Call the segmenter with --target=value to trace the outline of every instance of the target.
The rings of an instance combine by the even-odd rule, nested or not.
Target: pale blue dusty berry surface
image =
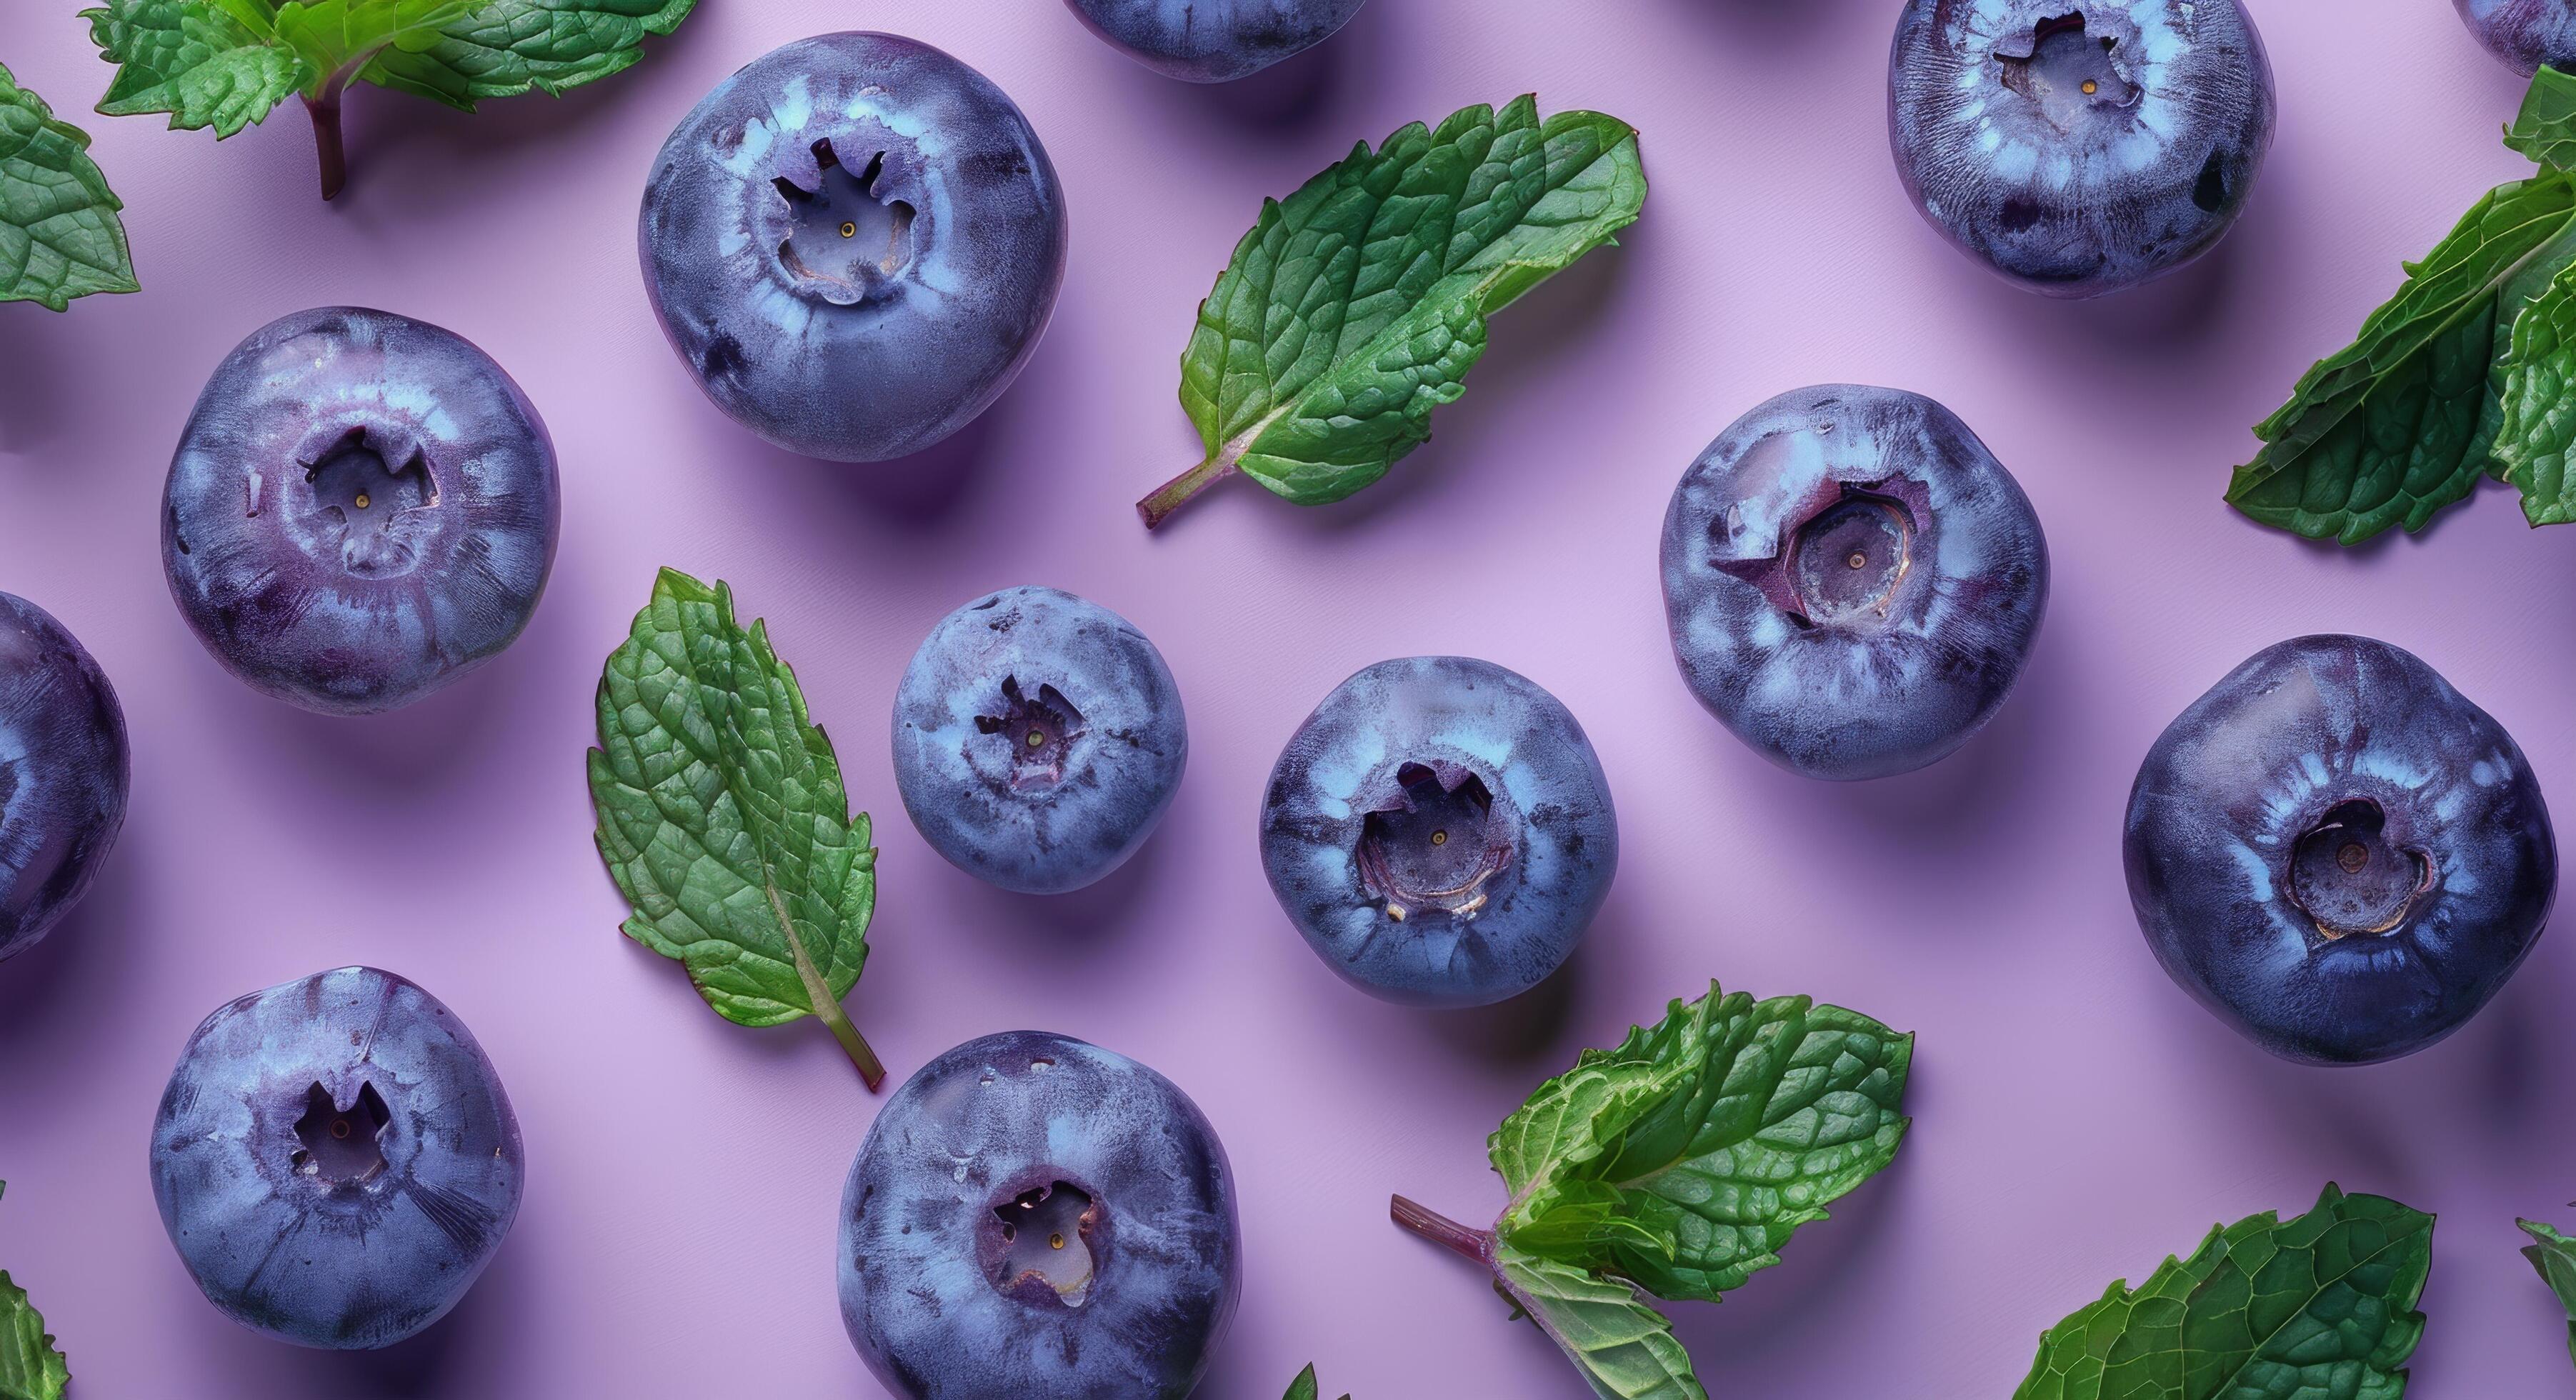
[[[1746,744],[1795,772],[1830,779],[1869,779],[1917,769],[1954,751],[1994,715],[2018,678],[2038,633],[2048,595],[2049,561],[2041,525],[2020,486],[1962,421],[1937,402],[1909,391],[1827,384],[1780,394],[1732,423],[1686,471],[1668,506],[1660,556],[1670,638],[1684,679],[1701,702]]]
[[[493,1258],[519,1211],[525,1162],[518,1123],[495,1070],[463,1023],[431,994],[400,976],[366,967],[345,967],[243,996],[218,1009],[188,1038],[151,1130],[150,1174],[153,1193],[170,1240],[210,1303],[243,1324],[278,1339],[315,1348],[383,1348],[419,1332],[449,1312]]]
[[[1142,63],[1172,77],[1195,82],[1222,82],[1244,77],[1294,55],[1332,36],[1358,12],[1366,0],[1066,0],[1067,6],[1095,32]]]
[[[389,312],[328,306],[285,316],[253,333],[221,362],[198,398],[169,471],[161,523],[162,556],[171,593],[191,626],[220,663],[259,691],[326,714],[385,711],[415,701],[496,656],[526,628],[550,574],[559,532],[560,494],[554,447],[541,418],[509,374],[468,341],[444,329]]]
[[[841,1313],[853,1343],[878,1380],[909,1400],[1178,1400],[1195,1390],[1232,1319],[1239,1296],[1241,1247],[1235,1180],[1214,1129],[1185,1093],[1150,1067],[1079,1040],[1028,1030],[986,1036],[953,1048],[917,1072],[886,1101],[860,1148],[844,1187],[837,1272]]]

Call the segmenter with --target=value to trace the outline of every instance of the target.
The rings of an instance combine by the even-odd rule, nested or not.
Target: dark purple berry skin
[[[1138,61],[1166,75],[1191,82],[1216,83],[1242,78],[1290,57],[1332,36],[1362,7],[1366,0],[1066,0],[1068,7],[1096,33]]]
[[[1536,986],[1568,959],[1607,895],[1618,863],[1618,828],[1606,778],[1581,725],[1555,697],[1522,676],[1485,660],[1434,656],[1385,661],[1361,670],[1333,690],[1293,735],[1274,767],[1263,804],[1260,842],[1264,868],[1279,904],[1325,964],[1361,990],[1404,1005],[1463,1007],[1496,1003]]]
[[[2274,1054],[2314,1064],[2365,1064],[2409,1054],[2458,1029],[2502,987],[2542,933],[2555,892],[2554,832],[2535,777],[2508,732],[2414,655],[2379,641],[2351,636],[2305,636],[2259,651],[2183,712],[2148,751],[2129,802],[2124,845],[2128,884],[2142,931],[2168,973],[2213,1012]]]
[[[438,327],[387,312],[331,306],[288,315],[255,332],[218,365],[191,413],[169,473],[161,524],[165,572],[178,607],[216,659],[253,688],[308,709],[333,714],[374,713],[411,703],[497,655],[525,629],[546,584],[559,535],[560,492],[553,446],[541,418],[511,377],[470,342]]]
[[[893,713],[893,767],[905,808],[926,841],[956,867],[1007,890],[1059,894],[1092,884],[1122,865],[1149,837],[1178,791],[1188,752],[1186,721],[1176,685],[1157,648],[1125,619],[1090,601],[1052,588],[1025,586],[1000,591],[959,608],[931,630],[904,673]]]
[[[1685,473],[1668,507],[1660,559],[1670,635],[1682,675],[1700,701],[1746,744],[1793,771],[1830,780],[1876,778],[1918,769],[1954,751],[1995,714],[2020,674],[2045,613],[2049,572],[2045,539],[2030,503],[2010,474],[1956,416],[1932,399],[1900,390],[1825,384],[1778,395],[1731,424]]]
[[[643,200],[638,233],[646,287],[671,346],[718,408],[763,439],[793,452],[838,461],[879,461],[921,451],[956,431],[987,408],[1013,380],[1045,331],[1064,273],[1068,236],[1066,201],[1045,150],[1020,110],[987,78],[942,51],[899,35],[853,32],[822,35],[781,46],[719,83],[674,130],[659,154]]]
[[[2454,0],[2456,10],[2473,35],[2502,61],[2528,77],[2544,64],[2566,71],[2576,71],[2576,0]]]
[[[387,1346],[431,1326],[460,1299],[498,1250],[521,1204],[524,1156],[516,1118],[494,1069],[467,1028],[436,998],[404,978],[367,967],[346,967],[243,996],[215,1011],[190,1037],[162,1099],[152,1133],[150,1176],[163,1223],[182,1260],[210,1302],[243,1325],[284,1341],[315,1348],[363,1349]]]
[[[856,1349],[881,1384],[912,1400],[1182,1400],[1198,1386],[1239,1301],[1241,1248],[1235,1182],[1216,1132],[1190,1099],[1163,1076],[1133,1060],[1068,1037],[1022,1030],[983,1037],[950,1050],[915,1074],[886,1101],[859,1150],[844,1188],[837,1273],[842,1318]]]
[[[2088,297],[2136,285],[2191,262],[2214,245],[2240,214],[2272,140],[2276,109],[2272,74],[2258,32],[2239,0],[1908,0],[1898,24],[1891,61],[1889,119],[1897,167],[1909,194],[1933,228],[2016,284],[2056,297]]]
[[[125,722],[114,690],[87,651],[48,613],[24,599],[0,592],[0,962],[35,945],[88,889],[124,823],[129,787],[129,758]]]

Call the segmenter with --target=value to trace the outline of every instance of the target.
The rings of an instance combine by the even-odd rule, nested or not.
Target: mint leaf
[[[212,127],[220,140],[255,122],[290,95],[301,95],[314,124],[324,199],[336,198],[347,178],[339,110],[347,85],[361,79],[472,110],[475,100],[541,89],[553,93],[621,70],[637,60],[645,33],[668,34],[694,8],[693,0],[245,0],[111,0],[84,12],[103,57],[120,68],[98,110],[110,116],[165,111],[176,128]]]
[[[1314,1365],[1309,1364],[1292,1383],[1284,1400],[1319,1400],[1319,1389]],[[1351,1395],[1345,1394],[1339,1400],[1352,1400]]]
[[[1662,1022],[1634,1029],[1614,1050],[1585,1050],[1572,1070],[1541,1085],[1489,1139],[1489,1157],[1512,1194],[1493,1231],[1472,1230],[1398,1195],[1390,1209],[1395,1223],[1486,1268],[1498,1288],[1560,1344],[1599,1395],[1624,1400],[1705,1400],[1688,1359],[1663,1317],[1637,1296],[1714,1301],[1772,1263],[1794,1231],[1890,1162],[1910,1125],[1900,1109],[1914,1041],[1867,1017],[1796,996],[1758,1002],[1712,985],[1697,1002],[1672,1001]]]
[[[1507,1243],[1576,1268],[1619,1274],[1663,1298],[1716,1300],[1754,1271],[1778,1263],[1778,1251],[1800,1225],[1828,1217],[1824,1208],[1891,1162],[1910,1122],[1899,1111],[1913,1040],[1858,1014],[1793,996],[1761,1002],[1713,987],[1694,1003],[1673,1002],[1663,1023],[1635,1030],[1616,1050],[1586,1050],[1574,1070],[1542,1086],[1491,1138],[1491,1158],[1514,1196],[1496,1229]]]
[[[0,301],[30,300],[62,312],[72,299],[96,293],[132,292],[138,288],[119,211],[123,207],[86,151],[90,140],[81,130],[55,118],[43,100],[18,86],[5,67],[0,67]]]
[[[2116,1280],[2104,1295],[2044,1333],[2031,1372],[2015,1393],[2016,1400],[2399,1400],[2407,1386],[2406,1364],[2421,1336],[2425,1318],[2414,1309],[2429,1272],[2432,1217],[2380,1196],[2346,1196],[2329,1183],[2313,1211],[2284,1222],[2270,1211],[2212,1230],[2189,1260],[2167,1259],[2138,1290]]]
[[[396,48],[379,53],[361,75],[369,81],[471,111],[477,100],[515,96],[535,89],[553,95],[626,69],[640,59],[646,35],[667,36],[690,14],[697,0],[498,0],[443,26],[434,41],[419,49]]]
[[[2522,1253],[2532,1264],[2544,1282],[2553,1290],[2569,1317],[2569,1343],[2571,1359],[2576,1359],[2576,1242],[2545,1223],[2518,1219],[2517,1224],[2537,1242],[2523,1248]]]
[[[2409,265],[2400,291],[2367,319],[2355,343],[2318,363],[2299,381],[2290,402],[2254,430],[2266,444],[2231,480],[2226,499],[2251,518],[2308,537],[2356,544],[2394,525],[2419,531],[2439,509],[2468,496],[2488,466],[2483,423],[2494,423],[2494,366],[2515,314],[2576,251],[2576,181],[2555,170],[2497,188],[2482,198],[2422,263]],[[2546,268],[2538,285],[2528,279],[2535,268]]]
[[[1149,529],[1211,483],[1240,472],[1299,505],[1338,501],[1374,481],[1428,435],[1431,412],[1464,393],[1464,376],[1484,350],[1486,318],[1640,217],[1647,189],[1634,129],[1610,116],[1575,110],[1540,120],[1533,96],[1523,96],[1501,109],[1469,106],[1431,130],[1416,122],[1394,133],[1375,153],[1363,143],[1284,200],[1268,200],[1205,302],[1182,362],[1181,400],[1206,445],[1206,459],[1138,503]]]
[[[1495,1270],[1508,1296],[1572,1361],[1596,1395],[1606,1400],[1708,1400],[1693,1372],[1690,1359],[1663,1316],[1640,1300],[1630,1287],[1554,1261],[1528,1256],[1505,1244],[1496,1250]]]
[[[2521,490],[2526,518],[2535,526],[2576,520],[2576,480],[2570,480],[2567,463],[2572,440],[2576,442],[2576,266],[2562,271],[2513,323],[2509,351],[2501,363],[2500,421],[2492,451],[2504,480]]]
[[[812,724],[792,671],[775,655],[761,621],[746,631],[735,621],[731,591],[665,568],[625,642],[608,659],[598,694],[599,747],[587,755],[600,851],[635,912],[622,926],[629,937],[683,964],[708,1005],[735,1023],[760,1028],[815,1014],[831,1028],[872,1089],[882,1082],[883,1068],[838,1004],[860,977],[876,889],[868,816],[851,817],[841,772],[827,736]]]
[[[0,1271],[0,1400],[61,1400],[70,1381],[66,1359],[46,1332],[41,1315],[32,1307],[25,1291],[14,1283],[4,1269]]]
[[[2576,169],[2576,78],[2545,65],[2536,72],[2514,123],[2507,130],[2504,144],[2542,165],[2564,171]]]
[[[97,111],[112,116],[167,112],[172,129],[214,128],[219,140],[262,120],[279,102],[319,81],[308,61],[278,41],[265,5],[225,4],[217,0],[111,0],[107,6],[83,11],[103,58],[119,67]]]

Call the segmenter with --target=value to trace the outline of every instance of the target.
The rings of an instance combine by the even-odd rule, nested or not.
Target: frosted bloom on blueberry
[[[285,316],[251,335],[219,364],[192,411],[169,472],[161,524],[164,567],[174,599],[206,647],[233,673],[262,692],[321,713],[362,713],[392,709],[419,699],[500,653],[525,629],[545,586],[558,540],[559,494],[554,448],[542,422],[513,379],[472,344],[444,329],[388,312],[331,306]]]
[[[343,1349],[378,1348],[414,1335],[450,1311],[492,1259],[516,1217],[524,1183],[519,1127],[500,1081],[474,1037],[445,1005],[409,980],[371,968],[349,966],[243,996],[218,1009],[188,1038],[153,1125],[150,1166],[153,1193],[170,1240],[209,1301],[245,1326],[302,1346]]]
[[[1139,61],[1171,77],[1204,84],[1241,78],[1292,56],[1332,36],[1362,7],[1366,0],[1067,0],[1068,5],[1092,30]]]
[[[1607,895],[1618,859],[1618,828],[1605,775],[1580,724],[1555,697],[1522,676],[1485,660],[1436,656],[1390,660],[1365,668],[1334,689],[1292,736],[1273,769],[1263,804],[1260,842],[1264,869],[1281,907],[1327,966],[1365,992],[1405,1004],[1454,1008],[1494,1003],[1535,987],[1568,959]]]
[[[1092,884],[1123,864],[1148,838],[1176,793],[1187,759],[1187,726],[1176,685],[1157,648],[1126,620],[1094,603],[1053,588],[1022,586],[986,596],[943,618],[922,643],[900,683],[894,714],[894,771],[905,807],[922,836],[953,865],[1003,888],[1026,893],[1060,893]]]
[[[2576,68],[2576,0],[2454,0],[2456,9],[2469,29],[2491,52],[2519,72],[2529,76],[2544,64],[2566,71]]]
[[[2187,263],[2215,244],[2239,215],[2269,147],[2276,117],[2272,75],[2258,32],[2238,0],[1909,0],[1898,23],[1890,70],[1890,129],[1899,174],[1926,219],[1950,240],[2020,285],[2056,296],[2090,296],[2138,284]]]
[[[940,50],[898,35],[850,32],[798,40],[759,58],[719,84],[676,126],[657,157],[641,208],[638,237],[647,289],[670,344],[714,404],[746,428],[786,450],[838,461],[876,461],[920,451],[953,433],[990,406],[1018,373],[1047,325],[1064,272],[1068,234],[1065,199],[1043,146],[1017,106],[987,78]]]
[[[1240,1238],[1235,1182],[1216,1132],[1190,1099],[1161,1074],[1128,1058],[1069,1037],[1019,1030],[960,1044],[918,1072],[887,1099],[853,1161],[842,1200],[837,1277],[842,1319],[858,1352],[879,1381],[908,1400],[1181,1400],[1197,1387],[1230,1323],[1240,1294]]]
[[[2040,524],[2016,481],[1958,418],[1932,399],[1899,390],[1828,384],[1795,391],[1762,403],[1727,428],[1685,473],[1669,505],[1660,556],[1669,630],[1680,671],[1698,699],[1744,742],[1793,771],[1833,780],[1879,777],[1917,769],[1953,752],[1993,716],[2018,678],[2043,618],[2049,560]]]
[[[0,961],[33,947],[87,891],[115,841],[126,813],[129,782],[128,742],[123,713],[113,689],[89,653],[48,613],[24,599],[0,592]]]
[[[2536,779],[2508,732],[2413,654],[2368,638],[2326,635],[2283,641],[2251,657],[2173,720],[2143,760],[2129,803],[2124,844],[2129,889],[2141,929],[2167,973],[2216,1014],[2277,1055],[2313,1063],[2367,1063],[2412,1053],[2459,1028],[2503,986],[2540,936],[2555,894],[2555,837]]]

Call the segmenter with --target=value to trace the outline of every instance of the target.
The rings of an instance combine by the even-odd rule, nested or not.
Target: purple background
[[[2063,306],[1992,281],[1919,224],[1890,168],[1881,115],[1894,0],[1377,0],[1332,44],[1233,90],[1169,83],[1100,45],[1052,0],[710,1],[618,80],[465,118],[372,88],[351,99],[354,184],[334,208],[316,202],[310,132],[294,107],[232,141],[83,115],[126,210],[145,292],[48,312],[0,306],[0,583],[58,614],[115,678],[134,733],[133,814],[97,889],[46,945],[0,968],[0,1262],[33,1291],[88,1396],[879,1394],[842,1335],[830,1279],[839,1184],[876,1104],[819,1025],[749,1032],[710,1014],[676,966],[621,938],[581,779],[596,673],[663,562],[732,581],[799,670],[884,848],[873,961],[848,1006],[899,1076],[968,1036],[1025,1024],[1087,1037],[1160,1066],[1207,1109],[1235,1161],[1249,1264],[1241,1313],[1202,1396],[1270,1400],[1309,1358],[1362,1399],[1576,1396],[1580,1383],[1466,1268],[1386,1224],[1390,1189],[1475,1220],[1499,1206],[1483,1138],[1538,1080],[1705,982],[1840,1001],[1920,1034],[1912,1138],[1895,1166],[1723,1307],[1679,1306],[1679,1329],[1716,1395],[2004,1397],[2046,1325],[2226,1218],[2306,1207],[2328,1177],[2441,1213],[2419,1370],[2426,1397],[2567,1394],[2564,1332],[2511,1223],[2576,1197],[2568,934],[2550,940],[2467,1031],[2401,1064],[2332,1073],[2272,1061],[2173,989],[2136,935],[2118,866],[2118,818],[2138,757],[2176,711],[2254,648],[2305,630],[2358,629],[2413,648],[2514,730],[2564,814],[2576,814],[2574,531],[2531,533],[2494,487],[2416,539],[2341,553],[2249,526],[2218,499],[2258,420],[2488,185],[2528,169],[2495,141],[2521,90],[2437,0],[2261,0],[2283,118],[2244,222],[2205,266],[2136,295]],[[1073,262],[1051,331],[1014,391],[958,440],[902,465],[834,467],[768,449],[708,408],[662,343],[640,291],[632,238],[640,184],[664,132],[724,73],[786,39],[857,23],[915,34],[982,68],[1031,116],[1070,190]],[[411,711],[360,721],[313,717],[248,692],[202,653],[164,593],[154,518],[166,462],[197,387],[235,340],[276,314],[327,301],[380,305],[457,329],[509,367],[548,418],[562,452],[566,523],[551,592],[515,650]],[[1665,499],[1692,454],[1741,410],[1783,388],[1836,378],[1899,385],[1942,398],[2019,474],[2052,537],[2056,596],[2023,686],[1986,734],[1932,771],[1871,785],[1820,786],[1772,770],[1694,706],[1668,659],[1653,558]],[[1529,89],[1639,124],[1654,189],[1643,224],[1504,315],[1468,396],[1383,486],[1314,512],[1233,482],[1149,539],[1128,504],[1197,452],[1173,390],[1191,312],[1257,207],[1367,137]],[[202,1303],[159,1229],[144,1170],[148,1122],[179,1045],[203,1014],[238,993],[357,960],[414,976],[467,1019],[505,1075],[527,1136],[531,1185],[514,1236],[451,1320],[386,1357],[305,1354],[241,1331]],[[1593,733],[1624,816],[1625,867],[1584,951],[1541,993],[1486,1013],[1431,1016],[1363,998],[1318,964],[1273,905],[1255,859],[1257,793],[1282,740],[1335,681],[1372,660],[1432,650],[1488,656],[1550,687]],[[1026,581],[1066,586],[1128,614],[1165,650],[1189,702],[1194,763],[1160,836],[1104,886],[1056,901],[998,894],[946,867],[905,822],[888,774],[887,717],[898,673],[931,621],[979,591]],[[66,0],[0,16],[0,62],[76,115],[109,79]]]

